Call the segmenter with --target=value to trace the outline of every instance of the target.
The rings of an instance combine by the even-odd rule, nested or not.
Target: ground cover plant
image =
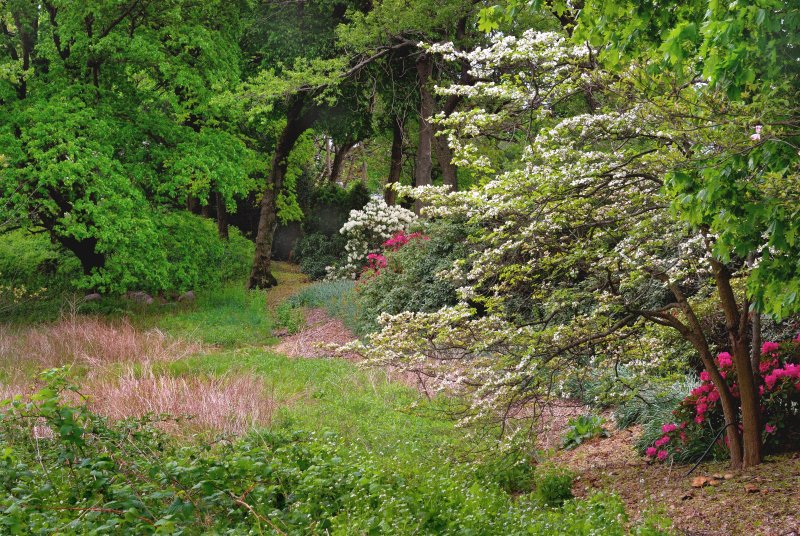
[[[0,433],[5,444],[0,482],[7,492],[0,501],[5,513],[0,524],[11,532],[59,527],[63,531],[136,531],[143,534],[236,531],[250,528],[267,533],[316,533],[349,534],[355,532],[462,534],[466,532],[505,534],[549,534],[555,529],[574,534],[626,534],[624,509],[614,497],[598,495],[586,501],[567,501],[570,476],[549,474],[540,479],[539,495],[546,504],[564,505],[554,509],[542,507],[535,497],[510,498],[494,484],[472,480],[469,470],[430,466],[424,474],[395,458],[379,457],[343,447],[333,435],[259,433],[216,446],[180,445],[154,427],[152,418],[111,423],[81,407],[61,405],[60,390],[72,388],[56,370],[46,373],[48,385],[27,403],[15,401],[0,415]],[[635,533],[657,534],[659,527],[644,526]],[[30,435],[31,427],[38,429],[43,435]]]
[[[464,0],[284,1],[0,0],[0,401],[0,532],[307,534],[593,534],[664,533],[671,517],[679,534],[797,533],[800,468],[800,114],[800,3],[796,0],[625,2],[617,0]]]

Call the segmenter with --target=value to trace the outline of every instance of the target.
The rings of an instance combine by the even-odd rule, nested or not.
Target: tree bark
[[[450,187],[451,192],[458,190],[457,173],[457,167],[452,163],[453,155],[452,151],[449,146],[447,139],[440,136],[434,136],[434,147],[437,159],[442,172],[443,184]]]
[[[220,238],[225,240],[229,239],[228,218],[227,207],[224,198],[221,193],[217,192],[215,193],[216,200],[216,213],[218,233]]]
[[[288,164],[288,158],[297,140],[315,121],[317,114],[317,109],[304,110],[304,101],[302,97],[295,97],[289,107],[286,124],[277,142],[271,163],[270,172],[261,202],[257,234],[255,244],[255,253],[252,270],[247,284],[247,288],[270,288],[278,283],[271,272],[271,253],[274,233],[277,226],[277,213],[276,198],[282,187]]]
[[[350,150],[356,143],[349,141],[342,144],[335,152],[331,167],[329,182],[337,182],[341,173],[342,167],[345,159]]]
[[[84,275],[90,275],[95,269],[99,269],[103,267],[105,263],[105,255],[96,251],[97,242],[97,238],[88,238],[80,240],[70,237],[55,235],[55,239],[67,249],[73,252],[80,262]]]
[[[743,445],[742,466],[746,468],[760,464],[763,460],[763,448],[759,398],[758,390],[754,378],[748,336],[748,317],[746,303],[740,312],[730,281],[730,274],[726,266],[712,258],[711,263],[717,288],[726,322],[726,328],[736,370],[740,403]]]
[[[434,99],[429,87],[432,70],[432,60],[427,54],[421,54],[416,63],[417,75],[420,93],[419,124],[419,136],[415,166],[414,185],[418,187],[432,184],[432,153],[433,129],[430,119],[434,111]],[[419,201],[415,201],[415,212],[419,213],[423,204]]]
[[[666,282],[687,320],[686,326],[671,315],[665,316],[666,324],[677,330],[699,353],[701,360],[720,396],[720,404],[723,411],[725,426],[724,434],[728,441],[732,468],[737,469],[741,467],[743,462],[743,452],[742,437],[738,428],[739,404],[721,374],[714,360],[701,323],[680,287],[667,279],[665,274],[662,280]]]
[[[396,204],[397,197],[397,193],[391,186],[395,183],[399,182],[402,169],[403,143],[403,133],[404,127],[403,118],[398,115],[392,119],[393,136],[391,150],[391,157],[389,175],[384,193],[384,198],[387,205],[392,206]]]

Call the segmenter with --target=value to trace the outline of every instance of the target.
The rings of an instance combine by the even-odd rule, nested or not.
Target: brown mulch
[[[305,325],[300,332],[283,337],[280,342],[273,349],[277,352],[292,357],[314,358],[323,357],[332,357],[335,351],[325,346],[330,345],[342,345],[352,341],[356,338],[344,324],[341,320],[329,316],[325,310],[316,308],[305,310]],[[343,357],[355,359],[355,356],[343,356]]]
[[[691,476],[686,476],[690,466],[650,463],[635,452],[634,443],[640,431],[638,427],[616,430],[610,418],[605,418],[610,437],[591,440],[570,451],[558,451],[551,460],[575,471],[577,475],[573,491],[577,497],[584,497],[593,491],[602,490],[614,492],[622,498],[632,518],[638,519],[648,512],[671,518],[676,533],[693,536],[754,535],[779,536],[800,535],[800,454],[770,457],[761,466],[732,474],[725,463],[703,463]],[[699,476],[712,480],[712,484],[699,488],[692,487],[692,479]],[[565,422],[572,412],[561,410],[556,419]],[[555,424],[552,429],[562,428],[561,424]]]

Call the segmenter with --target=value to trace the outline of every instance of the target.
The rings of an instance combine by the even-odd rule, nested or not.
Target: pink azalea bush
[[[800,334],[795,339],[783,342],[765,341],[761,347],[761,357],[758,369],[757,380],[760,395],[765,444],[767,449],[776,450],[786,443],[786,439],[800,423]],[[647,458],[662,461],[681,452],[689,442],[707,438],[710,432],[715,433],[725,425],[719,394],[707,370],[700,373],[700,385],[691,391],[673,412],[676,421],[663,424],[661,428],[662,435],[644,450]],[[738,398],[735,367],[731,355],[727,352],[720,352],[716,359],[716,364],[734,396]],[[719,441],[719,446],[726,449],[726,441]]]
[[[419,232],[407,233],[401,229],[381,244],[384,253],[371,253],[367,255],[367,264],[363,267],[361,276],[362,282],[368,281],[370,276],[378,275],[383,269],[387,268],[389,261],[386,255],[392,252],[396,252],[413,240],[429,240],[429,237]]]

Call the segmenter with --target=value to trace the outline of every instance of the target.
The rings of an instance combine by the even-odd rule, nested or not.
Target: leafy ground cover
[[[564,470],[544,470],[534,479],[529,459],[488,455],[492,444],[464,436],[436,407],[447,400],[430,400],[381,369],[362,369],[354,362],[326,357],[291,358],[273,351],[274,333],[284,329],[276,312],[281,301],[268,293],[244,291],[230,286],[199,292],[192,303],[156,304],[148,308],[125,305],[109,316],[82,315],[79,310],[57,322],[4,327],[0,356],[4,397],[36,392],[5,407],[0,418],[0,484],[4,489],[0,526],[4,532],[112,533],[131,530],[138,533],[407,534],[550,534],[555,530],[570,534],[654,533],[659,523],[630,525],[620,500],[602,493],[585,500],[569,500],[571,477]],[[303,277],[290,267],[279,273],[293,290],[333,297],[333,292],[309,290]]]

